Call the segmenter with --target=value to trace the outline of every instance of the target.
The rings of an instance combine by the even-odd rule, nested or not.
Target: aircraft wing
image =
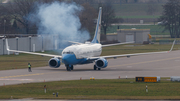
[[[32,52],[22,51],[14,50],[10,50],[8,45],[7,38],[6,40],[6,45],[7,51],[20,53],[24,53],[29,54],[38,55],[51,57],[55,57],[62,58],[62,56],[58,55],[47,54],[39,53]]]
[[[102,45],[102,47],[105,47],[117,45],[127,44],[134,43],[134,41],[129,42],[119,43],[112,44]]]
[[[175,42],[175,39],[172,45],[170,50],[168,51],[152,52],[140,53],[128,54],[114,55],[105,56],[93,57],[88,58],[88,60],[95,60],[101,58],[106,58],[104,59],[111,58],[123,57],[127,57],[141,55],[154,54],[167,53],[171,52],[174,46]]]

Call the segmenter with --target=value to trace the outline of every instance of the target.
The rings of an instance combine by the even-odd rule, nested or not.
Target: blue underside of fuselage
[[[66,65],[72,65],[81,64],[85,64],[92,63],[92,62],[87,60],[86,58],[78,59],[76,58],[75,54],[63,54],[62,57],[62,62]]]

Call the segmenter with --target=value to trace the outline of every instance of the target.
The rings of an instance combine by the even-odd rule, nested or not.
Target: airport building
[[[150,29],[137,29],[134,28],[130,29],[119,29],[118,28],[117,33],[106,34],[108,35],[106,37],[108,41],[113,41],[124,42],[135,41],[135,43],[141,43],[149,41],[149,37],[148,34],[150,34]]]

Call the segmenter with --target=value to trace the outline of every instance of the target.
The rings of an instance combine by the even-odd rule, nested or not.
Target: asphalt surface
[[[60,68],[56,68],[44,67],[32,68],[32,72],[28,72],[28,69],[20,69],[8,70],[0,71],[0,86],[18,84],[25,83],[40,82],[55,81],[66,80],[70,80],[91,79],[89,78],[93,77],[96,79],[108,79],[129,78],[134,78],[137,76],[158,76],[163,77],[180,76],[180,51],[171,51],[173,52],[162,54],[153,54],[149,55],[133,56],[129,58],[126,57],[114,59],[109,59],[108,61],[109,63],[108,67],[103,69],[99,71],[99,70],[94,71],[93,68],[93,64],[84,65],[80,65],[74,66],[74,70],[69,72],[70,71],[66,71],[65,67],[63,64]]]
[[[36,99],[32,100],[24,99],[12,100],[13,99],[9,100],[0,100],[1,101],[178,101],[176,100],[34,100]]]
[[[1,101],[178,101],[176,100],[34,100],[36,99],[32,100],[24,99],[12,100],[13,99],[9,100],[0,100]]]

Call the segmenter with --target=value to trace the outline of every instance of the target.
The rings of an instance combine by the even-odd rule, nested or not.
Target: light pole
[[[4,20],[4,37],[5,35],[5,26],[6,20]]]

